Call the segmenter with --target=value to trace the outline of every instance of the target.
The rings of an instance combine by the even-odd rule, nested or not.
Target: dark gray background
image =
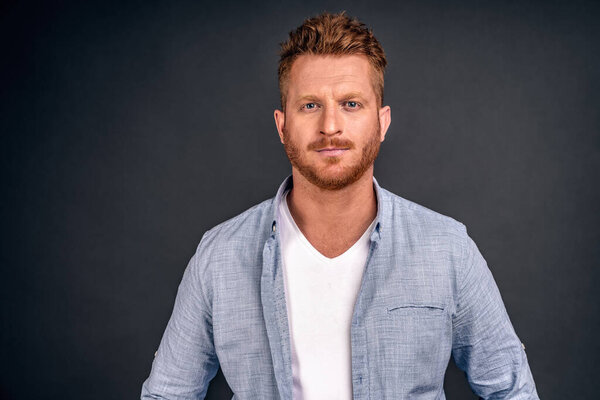
[[[595,398],[600,371],[598,269],[599,259],[600,76],[598,3],[581,1],[543,2],[504,1],[500,2],[397,1],[379,2],[263,2],[260,6],[237,2],[141,2],[97,2],[4,2],[0,8],[0,108],[2,192],[1,290],[2,304],[0,395],[2,399],[121,399],[138,397],[173,306],[177,286],[202,234],[214,225],[271,196],[290,169],[276,133],[271,111],[279,105],[276,72],[278,45],[304,18],[325,10],[345,10],[372,26],[388,55],[385,103],[391,106],[393,121],[376,165],[376,178],[389,190],[465,223],[491,267],[518,335],[526,345],[530,363],[542,399]],[[461,373],[451,364],[446,381],[448,399],[473,399]],[[231,394],[220,374],[210,387],[209,399],[229,398]]]

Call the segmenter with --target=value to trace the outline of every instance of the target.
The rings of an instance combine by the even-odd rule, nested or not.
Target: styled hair
[[[373,69],[373,86],[381,107],[383,103],[384,79],[384,72],[387,62],[384,50],[369,28],[363,23],[354,18],[347,16],[344,11],[338,14],[324,13],[312,18],[307,19],[295,30],[290,32],[288,40],[280,45],[280,56],[278,72],[281,103],[282,109],[285,110],[288,83],[291,67],[296,58],[302,55],[365,55]]]

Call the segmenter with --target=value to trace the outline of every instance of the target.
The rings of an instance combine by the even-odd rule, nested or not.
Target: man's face
[[[322,189],[333,190],[341,189],[358,180],[366,171],[371,169],[390,122],[390,107],[380,108],[373,85],[373,70],[366,57],[362,55],[330,56],[303,55],[294,61],[290,72],[285,113],[279,110],[275,110],[275,118],[280,137],[293,168],[311,183]]]

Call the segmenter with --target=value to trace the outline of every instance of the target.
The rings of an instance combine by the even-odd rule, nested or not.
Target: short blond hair
[[[280,44],[280,58],[278,71],[280,95],[282,109],[285,110],[287,88],[291,67],[296,58],[302,55],[365,55],[373,69],[373,83],[380,107],[383,103],[384,79],[384,73],[387,62],[384,50],[369,28],[363,23],[354,18],[347,16],[344,11],[338,14],[324,13],[312,18],[307,19],[295,30],[290,32],[288,40]]]

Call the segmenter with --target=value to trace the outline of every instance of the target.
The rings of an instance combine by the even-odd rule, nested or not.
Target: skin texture
[[[291,162],[294,186],[288,197],[288,205],[296,223],[307,239],[320,253],[331,258],[342,254],[359,239],[376,215],[376,200],[372,182],[374,161],[391,121],[391,112],[389,106],[379,107],[372,79],[373,69],[364,55],[325,56],[303,55],[295,60],[290,71],[285,112],[275,109],[274,116],[281,141]]]

